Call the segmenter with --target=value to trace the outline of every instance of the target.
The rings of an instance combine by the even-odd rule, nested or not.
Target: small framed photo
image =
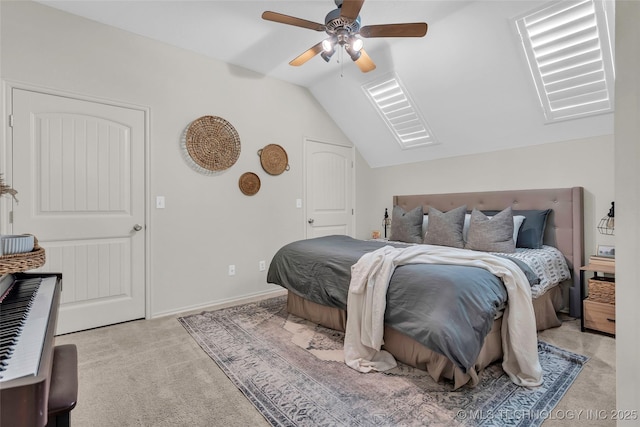
[[[615,247],[612,245],[598,245],[597,248],[597,256],[605,257],[610,258],[615,258]]]

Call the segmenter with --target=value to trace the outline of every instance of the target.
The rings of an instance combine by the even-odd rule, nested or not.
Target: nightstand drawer
[[[587,328],[600,331],[611,334],[615,334],[615,305],[591,301],[587,300],[583,300],[584,308],[583,312],[584,318],[584,327]]]

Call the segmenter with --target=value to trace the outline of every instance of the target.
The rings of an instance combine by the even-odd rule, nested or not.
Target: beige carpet
[[[71,343],[77,344],[79,356],[79,401],[71,416],[72,426],[268,426],[266,421],[176,320],[177,316],[137,321],[56,337],[56,344]],[[590,357],[576,381],[545,422],[544,426],[560,426],[575,425],[578,418],[581,426],[615,425],[614,421],[598,419],[594,416],[599,410],[608,413],[615,408],[615,339],[601,335],[579,332],[579,320],[568,319],[561,327],[542,332],[541,337],[544,341]]]

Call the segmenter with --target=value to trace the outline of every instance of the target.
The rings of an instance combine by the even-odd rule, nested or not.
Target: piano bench
[[[76,345],[70,344],[54,346],[53,363],[48,402],[48,422],[46,427],[68,427],[70,424],[70,411],[75,407],[77,402],[78,388],[77,351]]]

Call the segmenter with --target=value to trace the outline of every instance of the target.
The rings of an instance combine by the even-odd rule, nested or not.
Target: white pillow
[[[517,239],[520,227],[521,227],[526,217],[521,215],[513,216],[514,225],[513,230],[513,239],[514,243],[517,243]],[[471,215],[466,213],[463,228],[463,238],[466,243],[467,238]],[[492,216],[488,216],[488,218],[492,218]]]
[[[463,225],[463,239],[465,242],[467,241],[467,237],[470,224],[470,221],[471,215],[467,213],[466,215],[465,213],[465,217]]]
[[[423,241],[426,234],[428,223],[428,215],[426,214],[425,213],[423,217],[422,227],[422,231]]]
[[[517,216],[513,216],[514,222],[514,228],[513,239],[516,244],[517,244],[517,240],[519,231],[526,217],[522,215],[515,215]]]

